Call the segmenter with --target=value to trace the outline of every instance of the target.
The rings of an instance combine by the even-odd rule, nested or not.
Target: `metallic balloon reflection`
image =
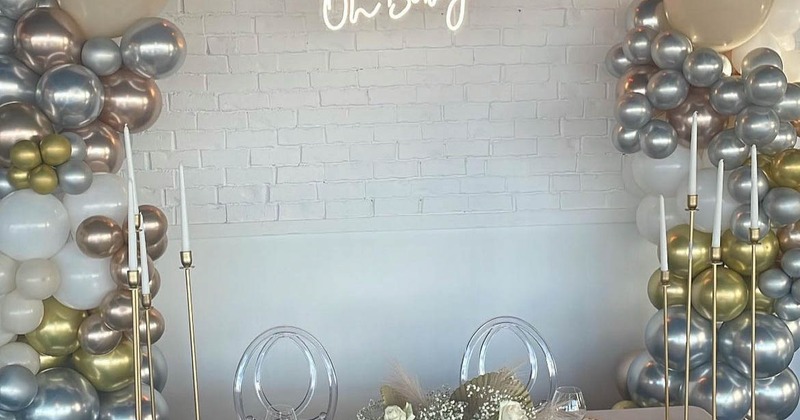
[[[664,367],[651,358],[647,352],[643,351],[631,362],[627,377],[627,387],[633,401],[644,407],[658,406],[663,405],[665,385],[664,380]],[[670,371],[670,399],[673,404],[683,399],[683,376],[680,372],[674,371]]]
[[[39,391],[33,402],[28,408],[17,414],[18,420],[95,420],[99,414],[100,406],[98,395],[88,380],[72,369],[64,368],[54,368],[37,374],[37,380]]]
[[[669,348],[669,366],[671,370],[681,371],[685,370],[686,362],[684,350],[686,346],[686,305],[676,305],[668,308],[667,313],[668,321],[667,325]],[[691,357],[689,364],[690,368],[696,367],[708,362],[711,358],[711,341],[712,331],[710,322],[702,317],[697,312],[693,310],[690,341]],[[660,364],[664,364],[664,342],[663,309],[652,316],[645,329],[645,345],[650,355]]]
[[[720,363],[717,372],[717,418],[721,420],[738,420],[743,418],[750,408],[750,397],[749,380],[734,369],[724,363]],[[693,370],[690,374],[690,380],[688,389],[690,405],[699,406],[710,412],[712,403],[712,383],[711,379],[712,369],[710,363]]]
[[[89,69],[80,65],[68,64],[49,69],[42,76],[38,83],[36,91],[36,101],[38,105],[55,125],[68,129],[82,127],[92,122],[99,116],[104,102],[102,85],[98,77]]]
[[[791,369],[787,369],[776,376],[770,378],[758,380],[756,386],[756,418],[766,420],[782,420],[788,418],[794,411],[800,401],[800,384],[797,377]]]
[[[748,285],[740,275],[732,270],[720,266],[717,275],[717,322],[729,321],[737,317],[745,310],[748,300]],[[695,278],[692,285],[693,301],[693,308],[707,320],[712,320],[714,303],[713,294],[713,269],[707,269]]]
[[[153,79],[144,78],[126,69],[122,69],[112,75],[102,78],[105,94],[105,102],[99,119],[118,131],[122,131],[126,123],[132,133],[141,132],[151,127],[159,117],[162,109],[162,96],[158,87]]]
[[[757,313],[756,322],[756,378],[766,378],[776,375],[788,368],[794,353],[794,343],[792,333],[783,321],[774,316],[764,313]],[[723,360],[745,376],[750,376],[750,357],[751,341],[750,314],[746,313],[732,321],[724,323],[719,332],[719,352]]]
[[[81,349],[72,355],[72,363],[76,370],[85,376],[99,392],[111,392],[121,390],[134,382],[134,367],[133,346],[129,340],[123,340],[112,352],[101,355],[92,355]]]
[[[114,73],[120,69],[122,65],[122,58],[119,46],[112,39],[99,37],[89,39],[84,45],[82,49],[82,63],[99,76],[108,76]]]
[[[12,146],[21,140],[44,136],[53,133],[53,128],[46,116],[33,105],[19,102],[11,102],[0,106],[0,167],[6,167],[10,166],[10,154]]]
[[[93,314],[84,320],[81,324],[78,331],[78,338],[81,348],[88,353],[94,355],[100,355],[108,353],[115,349],[119,344],[123,335],[121,331],[114,330],[107,326],[103,321],[100,314]]]
[[[38,386],[36,378],[32,372],[23,366],[17,365],[10,365],[0,368],[0,410],[15,411],[19,411],[26,408],[31,405],[38,391]]]
[[[85,40],[83,33],[73,19],[65,12],[59,8],[37,8],[29,11],[21,17],[17,23],[14,36],[17,58],[35,72],[41,75],[48,69],[61,64],[74,64],[80,62],[81,47]]]
[[[698,148],[706,148],[709,143],[714,136],[725,128],[726,117],[717,112],[710,104],[710,90],[708,89],[694,87],[690,89],[686,100],[679,106],[667,112],[667,118],[669,122],[676,130],[681,143],[688,146],[691,137],[692,121],[692,115],[697,111],[698,137]]]
[[[120,43],[120,48],[124,65],[139,76],[158,79],[170,76],[178,70],[185,60],[187,52],[186,41],[183,34],[177,26],[165,19],[152,17],[138,20],[125,33]]]
[[[97,121],[85,127],[73,130],[68,133],[61,133],[68,136],[74,135],[81,139],[85,143],[86,156],[84,160],[90,167],[93,172],[104,172],[115,173],[120,170],[124,159],[124,148],[120,133],[102,122]]]
[[[162,351],[156,346],[152,346],[153,356],[153,362],[155,389],[160,392],[165,388],[168,378],[168,367],[166,358]],[[142,362],[142,379],[143,383],[150,385],[149,356],[146,346],[142,348],[143,355]]]
[[[0,103],[5,103],[15,101],[19,101],[27,103],[34,103],[36,86],[40,76],[30,70],[20,61],[10,56],[4,55],[0,55],[0,85]]]
[[[98,420],[135,420],[135,412],[134,403],[135,399],[133,385],[112,393],[105,393],[101,395],[100,410]],[[169,410],[167,402],[160,393],[156,391],[156,420],[169,420]],[[142,393],[143,406],[142,415],[142,420],[152,420],[152,412],[150,400],[150,391],[149,386],[142,386]]]

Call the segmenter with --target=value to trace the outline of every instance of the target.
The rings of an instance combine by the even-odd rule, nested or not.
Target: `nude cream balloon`
[[[701,1],[687,0],[664,0],[664,6],[668,21],[674,29],[688,36],[697,47],[709,47],[719,51],[726,51],[738,47],[760,31],[765,24],[772,4],[772,0],[705,0]]]

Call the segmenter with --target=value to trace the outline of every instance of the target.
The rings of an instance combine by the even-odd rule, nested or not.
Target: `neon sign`
[[[356,0],[323,0],[322,15],[326,26],[333,31],[341,30],[349,23],[353,25],[357,24],[361,18],[368,19],[374,19],[383,7],[385,3],[379,2],[370,9],[356,6]],[[399,20],[409,13],[414,5],[420,4],[431,8],[435,7],[440,0],[384,0],[391,20]],[[447,27],[452,31],[456,31],[463,25],[466,12],[466,0],[450,0],[446,14]],[[341,9],[341,13],[336,12],[336,16],[332,16],[335,2],[341,2],[337,10]]]

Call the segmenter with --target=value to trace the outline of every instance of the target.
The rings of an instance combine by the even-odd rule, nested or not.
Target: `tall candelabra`
[[[751,226],[750,230],[751,256],[751,284],[750,297],[751,313],[750,311],[751,331],[750,376],[751,376],[750,387],[751,402],[750,409],[750,420],[756,420],[756,386],[757,382],[756,377],[756,318],[757,310],[756,306],[757,278],[757,250],[760,240],[760,231],[758,226]],[[756,179],[752,179],[754,189]]]
[[[152,338],[151,327],[150,310],[152,307],[152,294],[142,294],[142,303],[144,311],[145,319],[146,345],[148,357],[149,396],[150,398],[150,402],[151,420],[156,420],[157,406],[156,408],[155,385],[155,373],[153,363],[153,353],[152,346],[153,342]]]
[[[698,204],[698,195],[687,195],[687,210],[689,214],[689,233],[688,256],[687,298],[686,301],[686,332],[685,363],[684,392],[684,420],[688,420],[689,416],[689,393],[688,391],[690,379],[690,366],[691,348],[690,344],[691,340],[692,300],[692,287],[694,255],[694,238],[695,220]]]
[[[717,386],[718,382],[717,375],[718,364],[717,359],[717,343],[718,345],[717,316],[718,269],[722,264],[722,256],[720,247],[712,247],[711,251],[712,273],[712,409],[711,414],[713,420],[717,420]]]
[[[128,269],[128,284],[131,296],[132,314],[132,334],[133,348],[134,370],[134,393],[135,401],[134,403],[136,420],[142,420],[142,390],[141,341],[139,324],[140,316],[140,271],[143,267],[139,267],[135,270]],[[141,229],[142,223],[141,214],[137,212],[134,217],[135,221],[135,228],[137,231]],[[139,265],[135,262],[129,261],[129,267],[133,267]],[[136,247],[137,243],[129,243],[128,247]]]
[[[670,381],[668,364],[669,366],[669,336],[668,325],[669,323],[668,308],[669,303],[668,290],[670,286],[670,271],[661,271],[661,282],[663,298],[663,322],[664,354],[665,361],[664,376],[664,380],[665,390],[664,394],[665,420],[669,418],[670,400]]]
[[[180,258],[185,277],[187,300],[187,305],[189,328],[189,332],[191,356],[191,363],[193,387],[194,408],[196,420],[200,420],[199,393],[198,380],[197,359],[193,305],[192,286],[191,271],[193,267],[193,257],[191,251],[180,251]]]

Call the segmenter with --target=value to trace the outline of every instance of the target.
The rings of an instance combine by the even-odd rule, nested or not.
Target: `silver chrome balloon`
[[[750,393],[749,380],[731,367],[723,363],[719,363],[717,373],[717,419],[722,420],[736,420],[744,418],[750,407]],[[712,385],[711,376],[713,372],[710,364],[706,364],[690,372],[690,380],[688,388],[689,396],[689,404],[700,407],[710,412],[712,403]]]
[[[800,319],[800,302],[796,301],[790,294],[774,301],[774,312],[781,320],[790,321]]]
[[[740,203],[749,203],[751,186],[750,165],[734,169],[729,176],[727,187],[728,191],[735,200]],[[770,190],[768,180],[763,171],[759,168],[758,172],[757,185],[759,199],[763,199]]]
[[[776,112],[770,108],[758,106],[748,106],[736,116],[735,126],[736,134],[747,146],[754,145],[760,147],[768,144],[774,140],[778,133],[780,126],[780,120]]]
[[[153,356],[153,368],[155,373],[154,377],[155,381],[155,389],[161,393],[165,387],[168,377],[168,367],[166,358],[162,351],[156,346],[152,346]],[[143,347],[142,378],[143,383],[150,385],[149,359],[149,355],[146,347]]]
[[[87,147],[85,142],[82,137],[74,133],[70,132],[62,132],[61,135],[67,138],[70,142],[72,152],[70,158],[72,160],[84,160],[87,156]]]
[[[628,32],[622,44],[625,56],[634,64],[640,65],[652,62],[651,51],[651,46],[653,40],[657,34],[655,30],[645,27],[636,27]]]
[[[650,78],[646,90],[646,95],[648,99],[655,108],[662,110],[667,110],[675,108],[681,104],[688,97],[689,86],[683,75],[680,71],[672,70],[661,70]]]
[[[632,65],[632,64],[624,54],[621,43],[620,43],[613,46],[608,52],[605,59],[605,67],[608,73],[617,78],[621,77]]]
[[[653,108],[646,96],[636,93],[627,93],[618,98],[615,110],[616,117],[619,124],[628,129],[638,129],[643,127],[649,122],[653,115]]]
[[[89,165],[82,160],[71,160],[66,163],[61,165],[56,168],[59,182],[59,186],[64,193],[74,195],[80,194],[88,190],[92,183],[93,177],[93,173]]]
[[[99,76],[107,76],[113,74],[122,67],[122,55],[119,46],[112,40],[108,38],[91,38],[84,43],[81,55],[83,65],[90,69]]]
[[[0,104],[3,104],[14,101],[19,101],[33,104],[35,101],[35,91],[39,76],[26,67],[22,62],[10,56],[0,54]]]
[[[618,151],[624,154],[632,154],[641,150],[639,141],[638,130],[630,130],[625,128],[620,125],[616,125],[612,132],[612,143]]]
[[[14,38],[17,58],[35,72],[41,75],[48,69],[61,64],[71,64],[80,62],[81,47],[84,41],[84,36],[77,24],[67,13],[59,8],[38,8],[30,11],[20,18],[16,25]]]
[[[793,336],[793,340],[795,345],[795,352],[800,348],[800,320],[793,321],[784,321],[787,327],[791,332]]]
[[[102,394],[100,404],[100,411],[97,420],[136,420],[134,402],[135,401],[133,384],[119,391]],[[157,390],[155,394],[156,402],[156,420],[169,420],[169,412],[168,403]],[[142,385],[142,420],[152,420],[152,411],[150,401],[150,390],[148,385]]]
[[[8,179],[7,175],[8,169],[4,168],[0,168],[0,199],[1,199],[8,195],[15,190],[15,187],[11,185]]]
[[[70,129],[82,127],[91,123],[99,117],[103,104],[103,87],[98,77],[87,68],[77,64],[68,64],[53,68],[44,73],[39,81],[36,91],[36,103],[56,126]]]
[[[626,27],[630,29],[641,26],[650,28],[656,31],[663,29],[662,26],[666,21],[662,0],[638,0],[633,2],[629,5]]]
[[[53,368],[42,372],[37,375],[37,380],[39,391],[31,405],[16,415],[19,420],[96,420],[100,410],[98,394],[87,379],[72,369],[64,368]]]
[[[756,316],[756,378],[766,378],[776,375],[788,368],[794,353],[794,345],[792,333],[783,321],[776,317],[766,313],[758,312]],[[740,373],[749,377],[750,373],[751,334],[750,321],[750,313],[746,312],[735,319],[724,323],[719,331],[719,339],[718,350],[723,360],[729,364]]]
[[[185,60],[187,52],[186,43],[184,36],[178,27],[166,19],[153,17],[137,20],[124,34],[120,43],[120,48],[124,65],[129,69],[140,76],[158,79],[170,76],[178,70]]]
[[[735,209],[731,215],[730,224],[730,228],[733,234],[741,241],[750,241],[750,208],[749,204],[743,204]],[[759,236],[759,240],[763,239],[770,231],[770,221],[767,215],[764,211],[760,211],[758,219]]]
[[[14,48],[14,43],[13,39],[16,23],[15,21],[4,16],[0,16],[0,54],[9,54],[13,52]]]
[[[752,71],[744,80],[745,94],[750,103],[760,106],[771,107],[779,104],[782,100],[787,91],[788,85],[788,81],[786,76],[782,70],[774,66],[762,66]]]
[[[89,354],[97,355],[106,354],[115,349],[122,339],[123,335],[121,331],[114,330],[105,325],[100,315],[96,313],[86,318],[81,324],[78,330],[78,338],[81,348]]]
[[[800,120],[800,84],[794,83],[790,83],[787,88],[785,95],[781,100],[774,108],[780,119],[784,121],[791,121]]]
[[[12,102],[4,105],[0,105],[0,167],[6,167],[10,166],[10,151],[12,146],[22,139],[29,139],[33,137],[42,136],[53,133],[53,128],[46,116],[33,105],[19,102]]]
[[[783,420],[789,417],[794,411],[800,401],[800,384],[797,377],[791,369],[787,369],[774,377],[758,380],[756,386],[756,418],[766,420]]]
[[[0,410],[15,411],[19,411],[26,408],[33,402],[38,390],[38,386],[34,374],[27,368],[20,365],[9,365],[0,368]]]
[[[793,281],[781,268],[773,268],[761,273],[758,277],[758,286],[761,293],[770,298],[777,299],[790,295],[792,287]]]
[[[770,189],[763,199],[762,207],[767,214],[771,222],[781,226],[797,222],[800,218],[800,192],[790,188],[782,187]],[[800,277],[800,272],[798,275],[792,277]]]
[[[722,77],[723,69],[723,61],[719,53],[709,48],[698,48],[691,52],[683,63],[682,71],[686,79],[692,86],[701,87],[710,87]]]
[[[735,134],[734,129],[727,129],[714,136],[708,146],[708,156],[709,160],[714,166],[718,165],[719,160],[724,160],[725,170],[730,170],[741,167],[743,163],[747,160],[749,151],[747,147]]]
[[[760,148],[759,152],[766,154],[775,154],[781,151],[793,148],[797,142],[797,134],[795,129],[791,123],[787,122],[781,122],[778,133],[773,141]]]
[[[655,361],[646,351],[642,351],[631,363],[627,375],[627,387],[632,399],[639,405],[645,407],[655,407],[663,404],[665,384],[664,377],[664,366]],[[683,385],[682,374],[678,371],[669,371],[670,381],[670,398],[672,402],[682,401],[683,397]]]
[[[794,248],[796,249],[791,249],[785,252],[782,257],[780,262],[781,268],[788,276],[795,279],[800,278],[800,248]]]
[[[669,352],[669,368],[680,371],[685,370],[686,365],[685,354],[683,350],[686,346],[686,306],[676,305],[668,308],[667,312],[668,318]],[[691,355],[689,366],[693,368],[706,363],[711,360],[711,339],[712,331],[710,322],[701,316],[693,310],[690,341]],[[645,345],[650,355],[659,363],[664,364],[664,329],[662,309],[652,316],[646,327],[645,336]]]
[[[722,115],[735,115],[742,111],[747,105],[744,89],[744,83],[739,77],[724,77],[711,87],[710,102],[713,108]]]
[[[651,50],[652,59],[659,68],[681,71],[684,62],[693,49],[692,43],[687,37],[680,33],[672,31],[659,33],[653,40]]]
[[[676,130],[667,122],[660,120],[652,120],[639,131],[639,140],[642,151],[646,156],[655,159],[662,159],[671,155],[678,148],[678,138]]]
[[[1,410],[0,411],[0,420],[17,420],[17,418],[13,412],[9,412]]]
[[[751,72],[762,66],[773,66],[783,70],[783,61],[780,55],[775,51],[768,48],[760,47],[753,50],[746,54],[741,65],[741,73],[743,77],[747,77]]]
[[[18,19],[26,12],[37,7],[37,0],[0,0],[0,11],[2,15],[14,20]]]
[[[616,86],[616,97],[620,97],[626,93],[638,93],[646,96],[646,90],[650,77],[658,71],[657,67],[649,66],[631,66],[620,78]]]

